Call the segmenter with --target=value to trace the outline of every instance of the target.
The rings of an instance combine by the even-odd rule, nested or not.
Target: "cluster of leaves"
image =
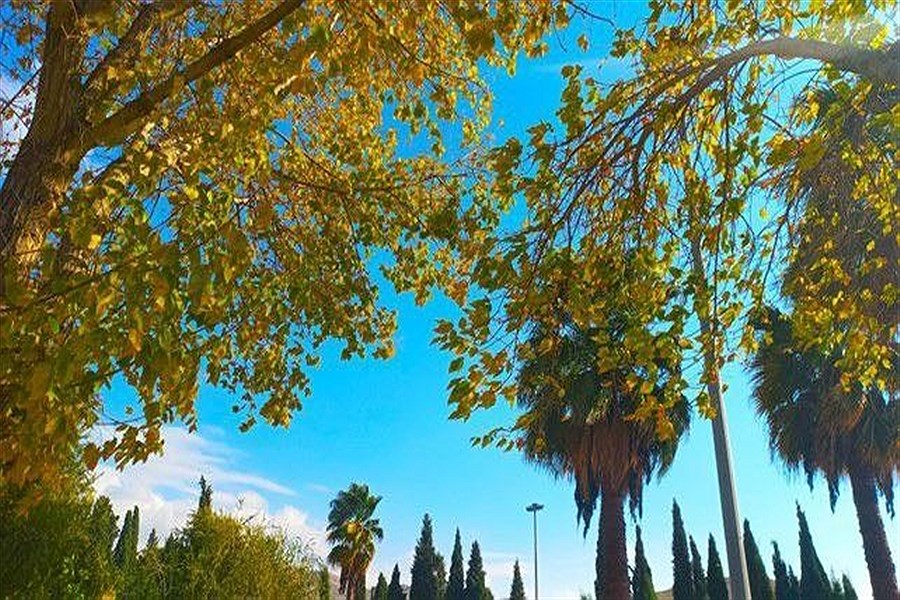
[[[138,551],[139,521],[137,506],[128,513],[120,531],[111,504],[105,496],[92,500],[87,487],[46,494],[25,516],[19,510],[20,491],[5,487],[0,495],[0,591],[4,597],[42,597],[97,598],[115,595],[147,599],[227,597],[313,598],[318,585],[317,561],[305,545],[263,525],[217,513],[210,508],[198,508],[184,528],[173,533],[161,547],[152,531],[144,548]]]
[[[102,416],[116,425],[114,436],[84,451],[89,466],[106,457],[125,464],[161,450],[160,425],[176,419],[195,427],[194,403],[202,380],[232,392],[246,428],[259,419],[286,426],[309,390],[308,368],[319,363],[323,343],[338,340],[342,357],[391,355],[395,316],[380,304],[378,267],[395,289],[412,291],[421,303],[438,286],[463,302],[472,241],[497,223],[498,203],[486,195],[471,162],[490,107],[490,95],[479,75],[479,64],[512,68],[518,52],[541,53],[543,33],[568,19],[565,6],[500,0],[435,6],[422,0],[357,3],[295,0],[210,3],[175,0],[150,3],[127,2],[114,11],[75,3],[14,2],[3,10],[3,45],[14,39],[5,76],[38,89],[25,138],[4,150],[0,307],[0,477],[9,482],[52,481],[60,475],[54,464],[101,413],[96,396],[117,376],[134,389],[140,402],[126,414]],[[445,149],[447,131],[462,144]]]
[[[632,363],[650,365],[655,355],[681,356],[683,351],[695,351],[703,366],[694,382],[675,377],[665,383],[669,399],[692,387],[699,412],[711,418],[717,405],[706,387],[718,385],[721,365],[757,345],[751,321],[765,301],[781,301],[779,280],[801,244],[814,245],[824,226],[845,219],[867,224],[860,252],[840,257],[840,240],[787,283],[813,300],[795,315],[804,344],[845,348],[844,377],[885,389],[892,384],[897,299],[895,273],[897,205],[895,177],[897,46],[888,43],[889,25],[878,18],[893,11],[893,2],[680,3],[654,0],[642,30],[618,30],[611,53],[633,67],[634,76],[611,83],[584,75],[580,66],[564,67],[565,88],[556,122],[542,122],[529,129],[529,140],[511,139],[491,153],[492,193],[527,207],[527,220],[514,232],[497,231],[485,238],[482,259],[472,271],[480,293],[464,306],[462,319],[438,323],[436,341],[452,353],[450,395],[454,417],[467,418],[473,410],[516,398],[514,372],[534,351],[526,342],[533,326],[568,318],[587,328],[602,320],[605,305],[627,306],[635,325],[621,349]],[[815,124],[830,121],[823,104],[814,100],[813,88],[827,83],[838,96],[828,114],[866,106],[871,133],[838,145]],[[835,197],[817,202],[808,193],[811,173],[833,170],[833,161],[844,163],[856,216],[842,214]],[[646,418],[664,414],[664,398],[649,393],[635,415]],[[474,442],[513,448],[511,437],[498,430]],[[855,267],[873,275],[851,285],[845,274]],[[629,258],[632,285],[621,286],[623,257]],[[658,332],[670,332],[674,339],[661,346]],[[604,354],[598,368],[608,368]]]

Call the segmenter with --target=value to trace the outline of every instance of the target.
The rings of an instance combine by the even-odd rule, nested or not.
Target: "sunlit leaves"
[[[4,314],[0,322],[2,394],[0,452],[4,480],[53,482],[55,461],[97,420],[113,425],[111,437],[88,446],[87,460],[136,461],[161,448],[159,427],[176,419],[196,427],[195,401],[202,382],[230,391],[244,429],[260,420],[286,426],[311,390],[309,373],[332,348],[342,358],[392,356],[396,318],[379,300],[383,283],[413,294],[421,304],[440,288],[460,303],[466,301],[472,265],[491,242],[485,233],[496,225],[507,198],[489,195],[481,173],[472,167],[489,114],[490,96],[478,72],[483,63],[511,68],[519,51],[539,48],[549,27],[565,22],[566,10],[547,2],[525,4],[504,0],[435,7],[425,1],[348,3],[306,2],[228,61],[188,83],[184,69],[270,10],[276,3],[252,0],[226,3],[136,4],[77,23],[88,44],[71,80],[87,82],[79,99],[82,145],[58,150],[82,170],[71,181],[60,175],[64,195],[28,226],[43,243],[26,272],[4,272]],[[101,126],[125,105],[163,81],[172,91],[135,123],[112,130]],[[97,405],[105,388],[117,377],[133,389],[139,401],[131,414],[108,414]],[[126,38],[139,9],[146,15],[170,7],[119,61],[102,60]],[[41,36],[43,12],[23,2],[10,22],[25,36]],[[91,146],[97,139],[108,140],[108,148]]]

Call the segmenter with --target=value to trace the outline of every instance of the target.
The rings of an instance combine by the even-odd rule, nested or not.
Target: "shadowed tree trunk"
[[[864,467],[850,470],[850,477],[854,501],[856,507],[860,530],[863,540],[864,552],[869,572],[874,600],[895,600],[899,598],[894,565],[888,544],[883,522],[879,511],[874,478]]]
[[[605,490],[601,493],[600,535],[600,541],[602,556],[597,576],[599,593],[597,600],[629,600],[630,594],[625,529],[624,507],[625,497],[624,493]]]

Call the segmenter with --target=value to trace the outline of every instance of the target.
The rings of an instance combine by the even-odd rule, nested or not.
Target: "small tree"
[[[743,540],[752,600],[773,600],[773,595],[770,581],[766,572],[764,563],[749,525],[749,521],[745,519],[743,525],[744,535]]]
[[[399,567],[396,563],[392,575],[391,581],[388,588],[388,600],[405,600],[405,597],[400,580],[400,572]]]
[[[438,598],[438,584],[436,576],[436,555],[433,543],[433,533],[431,517],[427,514],[423,518],[422,530],[416,546],[414,559],[412,567],[409,600],[433,600]]]
[[[485,582],[485,575],[480,548],[477,541],[472,544],[466,579],[466,596],[467,600],[486,600],[488,597]]]
[[[728,588],[724,576],[721,561],[716,546],[714,538],[711,534],[708,541],[707,593],[710,600],[729,600]]]
[[[781,556],[779,548],[776,542],[773,542],[773,571],[775,579],[775,600],[798,600],[796,588],[793,586],[788,573],[788,569]]]
[[[526,599],[524,587],[520,571],[518,558],[514,564],[512,584],[510,594],[510,600],[524,600]]]
[[[460,533],[457,527],[451,561],[448,584],[446,594],[446,600],[465,600],[465,583],[464,560]]]
[[[831,593],[831,587],[824,569],[819,559],[810,534],[805,515],[797,504],[797,514],[799,525],[799,538],[801,569],[799,592],[800,600],[815,599],[827,599]]]
[[[695,600],[708,600],[707,589],[707,583],[702,564],[702,558],[692,537],[689,537],[689,542],[691,557],[691,571],[693,591]]]
[[[637,525],[636,530],[635,555],[635,563],[632,581],[632,590],[633,600],[656,600],[656,595],[652,580],[652,574],[644,552],[641,534],[641,528]]]
[[[373,600],[388,600],[388,583],[383,573],[379,573],[378,579],[373,595]]]
[[[672,542],[674,583],[673,588],[673,600],[694,600],[694,594],[690,559],[687,540],[679,506],[676,501],[673,501],[673,538]]]

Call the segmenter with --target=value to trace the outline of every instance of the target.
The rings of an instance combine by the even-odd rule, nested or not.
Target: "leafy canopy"
[[[379,302],[379,268],[386,282],[424,302],[435,287],[462,301],[468,284],[458,273],[472,260],[469,245],[497,220],[497,201],[486,197],[470,160],[488,116],[491,95],[479,75],[481,64],[511,67],[520,49],[539,54],[546,29],[567,19],[565,6],[505,0],[435,4],[425,1],[246,0],[218,3],[171,0],[119,3],[113,11],[104,3],[15,1],[2,9],[3,75],[23,87],[2,102],[4,113],[25,135],[2,144],[3,180],[0,197],[0,421],[0,477],[13,482],[53,481],[61,475],[54,466],[98,416],[116,426],[114,435],[84,451],[88,466],[110,456],[122,465],[161,450],[160,425],[177,420],[196,428],[195,401],[201,381],[232,392],[245,429],[260,419],[283,427],[310,391],[308,369],[319,363],[324,342],[337,341],[341,356],[391,356],[395,316]],[[105,415],[97,397],[115,377],[129,384],[140,401],[123,414]]]

